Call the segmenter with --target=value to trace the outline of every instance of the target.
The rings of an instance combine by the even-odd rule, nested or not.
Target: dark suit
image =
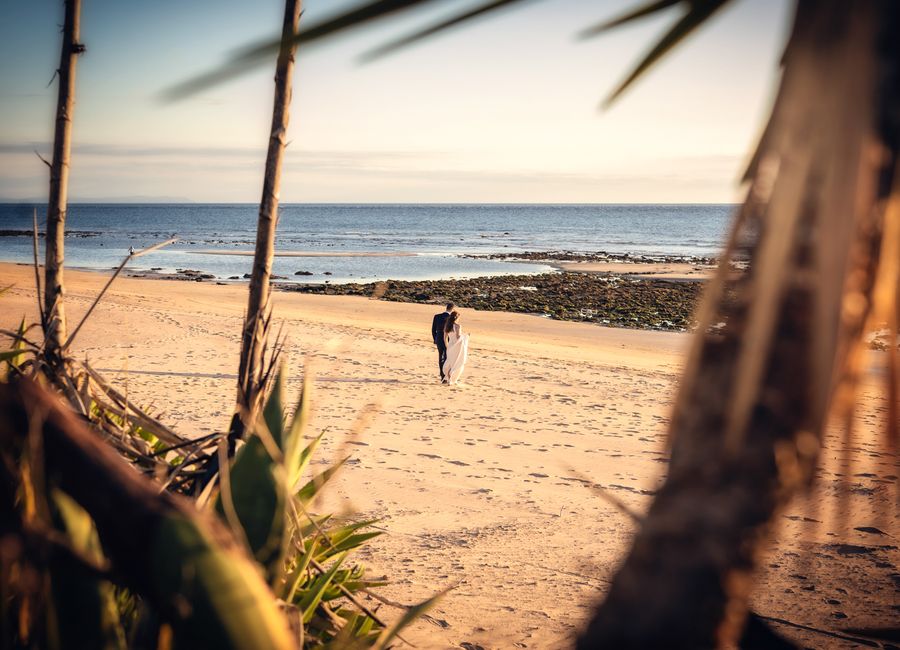
[[[449,317],[450,313],[445,311],[434,316],[432,327],[432,334],[434,342],[438,349],[439,359],[439,371],[441,380],[444,380],[444,375],[443,366],[446,359],[447,351],[444,336],[444,328],[446,321]]]

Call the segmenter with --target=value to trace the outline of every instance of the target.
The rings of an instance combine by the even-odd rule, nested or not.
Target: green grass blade
[[[284,412],[285,376],[284,366],[282,365],[278,372],[270,395],[263,409],[263,418],[268,429],[272,437],[284,454],[285,452],[285,431]]]
[[[333,545],[333,547],[329,549],[330,553],[334,553],[348,551],[358,547],[367,541],[383,534],[383,531],[372,531],[374,532],[363,533],[352,535]]]
[[[313,584],[311,588],[297,605],[303,611],[303,622],[308,623],[313,617],[315,610],[339,569],[347,554],[344,554],[337,557],[333,566],[325,573],[319,576]]]
[[[293,602],[300,585],[301,581],[318,549],[319,539],[313,539],[305,553],[301,555],[294,569],[289,576],[285,583],[286,588],[284,601],[288,602]]]
[[[340,469],[350,458],[350,455],[343,459],[314,477],[303,486],[296,494],[301,503],[306,504],[310,502],[316,495],[323,485],[327,483]]]
[[[380,520],[374,519],[359,522],[355,522],[330,531],[328,536],[332,544],[336,544],[344,540],[360,529],[371,525],[378,522]]]
[[[178,512],[165,515],[156,530],[150,557],[140,559],[148,563],[153,581],[151,587],[156,602],[171,602],[173,610],[170,614],[176,640],[176,647],[233,650],[290,650],[296,647],[284,617],[255,565],[234,547],[227,548],[218,544],[193,520]]]
[[[12,361],[27,351],[19,349],[14,349],[0,352],[0,362],[7,361]],[[13,365],[17,365],[14,362]]]
[[[285,452],[285,462],[288,475],[289,485],[296,486],[312,455],[324,435],[324,432],[312,440],[306,447],[302,447],[304,433],[309,419],[311,387],[309,375],[305,375],[298,404],[293,417],[288,427],[287,440]]]
[[[436,604],[449,590],[448,588],[428,599],[410,608],[391,626],[383,630],[374,647],[380,650],[385,650],[390,642],[406,627],[419,617],[424,614]]]
[[[287,490],[282,469],[273,460],[258,436],[253,436],[240,450],[230,470],[231,496],[235,512],[254,556],[265,568],[271,584],[280,578],[288,529],[286,516]],[[227,523],[221,493],[216,504],[216,509],[223,521]]]

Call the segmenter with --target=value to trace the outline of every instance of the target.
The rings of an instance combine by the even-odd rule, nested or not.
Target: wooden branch
[[[38,157],[41,162],[45,164],[48,168],[52,169],[52,164],[48,161],[36,150],[34,150],[35,155]]]
[[[301,7],[301,0],[285,0],[281,45],[276,65],[274,101],[263,186],[258,218],[255,253],[249,286],[248,305],[243,328],[236,409],[231,423],[229,452],[233,454],[235,440],[240,439],[255,417],[264,380],[265,352],[270,314],[270,284],[277,222],[282,162],[284,157],[285,141],[289,120],[295,52],[297,47],[295,37],[299,26]]]
[[[63,302],[64,290],[63,274],[65,225],[67,209],[67,197],[71,152],[72,118],[74,112],[75,80],[77,57],[85,48],[80,42],[80,26],[81,0],[65,0],[65,17],[63,31],[63,40],[58,71],[59,83],[50,182],[45,245],[45,334],[46,348],[51,357],[57,357],[61,347],[66,338],[66,322]]]
[[[39,258],[38,232],[36,207],[33,211],[33,230],[32,234],[33,252],[33,260],[36,288],[36,296],[40,318],[40,322],[42,331],[46,331],[47,324],[43,301],[38,258]]]
[[[65,342],[61,349],[64,354],[68,349],[76,336],[93,311],[113,282],[118,276],[125,266],[130,260],[160,249],[177,241],[177,238],[172,238],[141,250],[132,252],[127,255],[119,265],[90,306],[75,329]]]
[[[82,365],[93,380],[106,395],[118,402],[124,408],[129,409],[133,418],[137,420],[139,425],[167,444],[179,444],[186,442],[185,438],[174,431],[161,422],[149,415],[144,413],[142,409],[131,402],[123,395],[106,382],[106,380],[85,361],[81,361]]]

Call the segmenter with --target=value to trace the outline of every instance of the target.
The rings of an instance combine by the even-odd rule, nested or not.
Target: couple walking
[[[439,370],[442,384],[457,384],[459,379],[462,374],[467,358],[469,335],[463,333],[459,321],[459,312],[457,312],[453,303],[447,303],[445,311],[434,316],[432,326],[432,335],[439,354]]]

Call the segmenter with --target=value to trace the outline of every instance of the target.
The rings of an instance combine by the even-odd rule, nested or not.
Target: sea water
[[[384,280],[442,279],[543,272],[549,267],[529,263],[494,260],[468,256],[518,253],[528,251],[567,251],[658,256],[710,257],[719,254],[734,206],[724,205],[597,204],[593,205],[403,204],[298,204],[281,206],[275,250],[293,255],[276,257],[273,272],[292,282],[339,282]],[[138,250],[175,236],[179,242],[130,262],[129,271],[157,269],[165,273],[187,268],[226,279],[250,273],[253,258],[248,255],[221,255],[217,252],[253,252],[258,207],[251,204],[74,204],[69,206],[65,257],[68,268],[109,269],[119,264],[131,247]],[[0,204],[0,261],[28,262],[32,261],[32,211],[37,208],[39,230],[44,230],[46,205]]]

